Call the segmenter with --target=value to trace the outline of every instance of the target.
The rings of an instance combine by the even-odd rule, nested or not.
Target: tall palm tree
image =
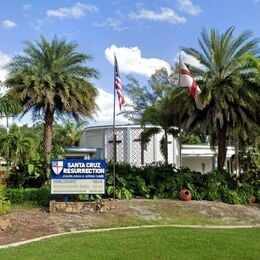
[[[201,98],[204,108],[202,112],[193,109],[188,111],[188,127],[199,124],[211,135],[211,139],[212,145],[218,144],[218,170],[223,169],[225,161],[228,142],[233,128],[238,125],[243,125],[246,130],[250,131],[249,127],[251,122],[256,122],[257,109],[259,102],[259,97],[254,86],[248,80],[250,77],[250,73],[253,69],[249,62],[245,62],[244,56],[247,54],[255,55],[259,53],[258,45],[258,39],[252,39],[252,33],[247,31],[236,37],[234,35],[234,27],[229,27],[224,33],[220,33],[213,28],[208,34],[204,29],[198,41],[201,51],[190,48],[182,48],[186,53],[196,58],[204,67],[204,69],[193,68],[195,74],[202,89]]]
[[[18,101],[24,107],[24,114],[31,110],[33,117],[42,116],[44,120],[44,143],[43,148],[44,166],[43,183],[46,179],[52,146],[52,129],[55,116],[73,116],[76,120],[83,116],[90,117],[95,110],[96,106],[95,99],[97,94],[97,90],[90,81],[90,78],[99,76],[95,69],[85,66],[84,62],[88,61],[92,58],[87,55],[76,52],[77,44],[73,43],[69,43],[65,40],[59,40],[56,36],[50,43],[42,36],[39,42],[26,42],[23,54],[15,56],[7,66],[9,72],[8,77],[5,83],[9,89],[7,95]]]

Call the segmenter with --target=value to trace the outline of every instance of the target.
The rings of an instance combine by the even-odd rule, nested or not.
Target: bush
[[[225,171],[216,171],[206,174],[202,174],[199,172],[191,171],[188,169],[177,169],[170,165],[157,163],[138,168],[127,164],[116,164],[116,189],[115,193],[117,198],[125,198],[130,199],[134,196],[139,196],[147,198],[170,198],[174,199],[178,198],[178,194],[181,189],[185,188],[190,190],[194,200],[199,200],[203,199],[217,201],[221,200],[227,203],[234,204],[245,204],[250,203],[253,195],[255,195],[258,202],[260,201],[259,182],[249,183],[244,184],[242,187],[239,187],[234,177]],[[113,193],[112,165],[108,165],[108,169],[107,192],[110,197]]]
[[[49,205],[49,201],[51,198],[50,190],[49,187],[43,187],[41,188],[8,188],[6,192],[6,195],[9,200],[14,204],[23,204],[29,202],[35,203],[36,205],[41,206],[47,206]]]
[[[260,190],[257,190],[254,194],[254,195],[256,198],[256,202],[260,203]]]
[[[253,195],[256,196],[257,201],[260,202],[259,182],[249,183],[244,183],[242,187],[238,187],[236,181],[228,172],[222,171],[215,171],[207,174],[203,174],[185,169],[178,170],[171,165],[158,164],[154,164],[141,167],[130,166],[129,164],[116,164],[116,185],[114,191],[113,176],[113,169],[112,164],[107,164],[107,173],[106,188],[107,194],[103,195],[102,197],[113,196],[115,191],[116,198],[121,199],[130,199],[134,197],[155,198],[166,198],[177,199],[180,190],[184,188],[191,190],[193,200],[221,200],[226,203],[235,204],[245,204],[250,203]],[[20,189],[8,188],[6,191],[6,196],[13,204],[21,204],[29,202],[33,203],[39,206],[48,206],[50,199],[63,200],[63,195],[51,195],[49,187],[46,186],[41,188],[18,188]],[[87,200],[87,195],[71,195],[69,200]],[[92,195],[91,198],[101,198],[102,196]]]
[[[222,201],[229,204],[240,204],[240,198],[238,192],[235,190],[233,190],[225,189],[222,194]]]
[[[125,178],[121,176],[116,176],[115,180],[116,182],[116,184],[114,188],[113,179],[114,179],[111,173],[109,176],[108,174],[107,187],[107,194],[112,197],[115,192],[115,197],[118,199],[132,199],[133,195],[133,190],[128,187],[128,184]]]
[[[4,185],[0,185],[0,213],[6,213],[10,210],[11,204],[9,200],[7,200],[6,195],[6,186]]]

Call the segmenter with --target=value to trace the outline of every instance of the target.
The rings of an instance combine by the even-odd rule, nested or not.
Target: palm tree
[[[79,121],[74,123],[68,120],[65,120],[61,123],[63,124],[59,124],[55,125],[54,138],[58,144],[61,146],[78,146],[82,135],[84,130],[83,128],[86,124],[87,123],[83,121]]]
[[[16,116],[20,113],[22,112],[22,108],[19,103],[18,104],[15,100],[11,99],[4,95],[5,96],[0,97],[0,117],[5,117],[6,119],[6,128],[7,134],[9,131],[9,118],[12,117]]]
[[[163,131],[163,135],[160,141],[160,149],[163,156],[165,160],[165,164],[168,165],[168,140],[169,134],[176,137],[178,133],[178,128],[172,126],[172,112],[168,109],[169,105],[169,101],[168,97],[163,97],[157,104],[153,106],[149,106],[145,109],[143,113],[140,121],[144,128],[143,132],[141,134],[141,144],[143,149],[145,149],[152,136],[157,134]],[[152,125],[152,127],[146,128],[144,126],[148,124]]]
[[[124,89],[128,96],[131,98],[133,111],[124,111],[123,114],[131,120],[135,122],[141,123],[144,129],[140,136],[141,140],[141,145],[142,151],[146,148],[148,143],[153,135],[155,135],[163,131],[163,136],[160,142],[160,149],[165,160],[165,164],[168,164],[168,136],[172,130],[169,124],[171,120],[171,110],[170,113],[165,113],[166,103],[167,97],[173,86],[174,79],[174,75],[171,70],[170,74],[165,68],[161,68],[154,73],[148,81],[148,84],[144,86],[140,86],[138,81],[132,77],[128,77],[128,82]],[[149,123],[150,127],[146,127]],[[142,160],[143,162],[143,155]]]
[[[252,33],[247,31],[236,37],[234,35],[234,27],[231,27],[221,34],[216,30],[212,29],[209,34],[203,29],[201,36],[198,41],[201,49],[200,51],[190,48],[182,48],[186,53],[196,58],[204,67],[204,69],[193,68],[193,73],[198,76],[197,80],[202,89],[201,98],[204,108],[201,113],[194,109],[187,111],[188,118],[186,121],[188,128],[200,124],[211,137],[211,145],[218,144],[218,170],[223,169],[225,161],[228,142],[233,128],[239,125],[250,131],[250,123],[256,122],[257,109],[259,102],[259,97],[254,86],[249,82],[250,74],[253,68],[244,58],[246,54],[256,55],[259,51],[257,45],[259,40],[255,39],[251,39]]]
[[[42,36],[40,40],[34,43],[26,42],[23,54],[15,56],[7,66],[9,72],[8,77],[5,83],[9,89],[7,95],[13,98],[22,105],[24,110],[23,114],[28,112],[32,112],[33,117],[42,116],[44,121],[44,142],[43,147],[44,167],[43,182],[46,181],[52,145],[52,130],[54,117],[68,116],[77,119],[83,116],[91,117],[96,107],[95,99],[97,94],[97,90],[90,81],[90,78],[99,76],[96,70],[85,66],[84,62],[88,61],[92,58],[87,55],[76,52],[77,44],[73,43],[67,43],[66,40],[59,40],[56,36],[50,43]]]
[[[64,130],[68,145],[71,146],[78,146],[79,144],[80,139],[84,131],[83,128],[85,126],[85,122],[81,121],[80,123],[80,121],[75,124],[67,120],[64,123]]]
[[[18,126],[14,125],[13,125],[9,133],[3,134],[0,137],[0,152],[3,157],[7,160],[9,166],[12,162],[12,164],[14,168],[18,167],[26,158],[30,158],[34,154],[36,147],[37,141],[32,133],[28,132],[22,132],[20,128]]]

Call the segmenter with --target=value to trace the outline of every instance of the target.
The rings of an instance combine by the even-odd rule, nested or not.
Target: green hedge
[[[247,204],[251,202],[252,196],[256,196],[256,201],[260,203],[260,179],[255,179],[253,183],[244,183],[241,187],[230,174],[225,171],[217,171],[206,174],[203,174],[186,169],[178,170],[170,165],[166,165],[156,164],[143,167],[137,167],[126,164],[118,164],[116,167],[116,188],[115,192],[116,198],[123,199],[130,199],[134,197],[155,198],[166,198],[177,199],[179,191],[183,188],[190,189],[194,200],[206,200],[221,201],[232,204]],[[13,204],[22,204],[28,202],[32,202],[40,206],[48,206],[50,200],[63,200],[63,195],[51,195],[49,186],[39,188],[6,188],[5,193],[6,199]],[[107,180],[106,185],[107,193],[102,197],[112,197],[114,192],[112,164],[108,164],[107,169]],[[87,195],[72,195],[69,200],[87,200]],[[96,196],[92,196],[94,199]]]
[[[6,197],[10,200],[12,204],[22,204],[28,202],[32,202],[40,206],[47,206],[49,203],[50,198],[51,200],[50,189],[47,187],[44,187],[40,188],[8,188],[6,192]]]
[[[137,167],[126,164],[116,164],[116,197],[120,199],[130,199],[135,196],[139,196],[147,198],[169,198],[176,199],[180,190],[184,188],[191,190],[194,200],[206,200],[221,201],[232,204],[247,204],[251,202],[252,196],[256,197],[257,202],[260,202],[260,184],[259,178],[252,183],[243,183],[243,185],[238,185],[237,181],[227,171],[216,171],[204,174],[186,169],[179,170],[169,165],[156,164],[143,167]],[[108,165],[107,193],[111,196],[113,193],[113,178],[112,165]]]
[[[49,201],[52,200],[56,200],[60,201],[64,200],[64,196],[62,195],[54,195],[50,193],[50,189],[49,185],[44,187],[38,188],[6,188],[6,198],[13,204],[21,204],[30,203],[34,204],[38,206],[48,207],[49,205]],[[69,198],[71,200],[87,200],[89,196],[85,195],[70,195]]]
[[[0,184],[0,213],[5,213],[9,212],[10,208],[11,208],[11,204],[9,200],[7,199],[6,194],[6,186],[2,184]]]

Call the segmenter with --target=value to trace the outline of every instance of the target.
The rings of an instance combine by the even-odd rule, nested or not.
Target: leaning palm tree
[[[202,89],[201,98],[204,108],[202,112],[195,110],[188,111],[188,127],[200,124],[211,137],[211,145],[217,144],[218,148],[218,170],[223,169],[225,161],[228,142],[233,128],[239,125],[250,131],[249,127],[251,122],[256,122],[257,109],[259,102],[259,97],[254,86],[249,81],[253,67],[244,59],[245,54],[255,55],[259,53],[258,45],[258,39],[252,39],[252,33],[247,31],[236,37],[234,35],[234,27],[230,27],[227,31],[222,34],[213,28],[209,34],[203,29],[201,36],[198,41],[201,51],[190,48],[182,48],[186,53],[194,57],[203,65],[204,69],[193,68]]]
[[[59,40],[56,36],[50,43],[42,36],[40,40],[34,43],[26,42],[23,54],[15,56],[7,66],[9,72],[8,77],[4,84],[9,88],[7,95],[15,99],[23,106],[24,114],[30,111],[35,119],[42,115],[44,122],[44,141],[43,150],[44,166],[43,183],[46,179],[47,175],[52,145],[52,129],[55,116],[73,116],[76,120],[83,116],[91,117],[96,107],[95,98],[97,94],[97,90],[90,81],[90,78],[99,76],[96,70],[85,66],[84,62],[88,61],[92,58],[87,55],[76,52],[77,44],[73,43],[69,43],[65,40]]]

